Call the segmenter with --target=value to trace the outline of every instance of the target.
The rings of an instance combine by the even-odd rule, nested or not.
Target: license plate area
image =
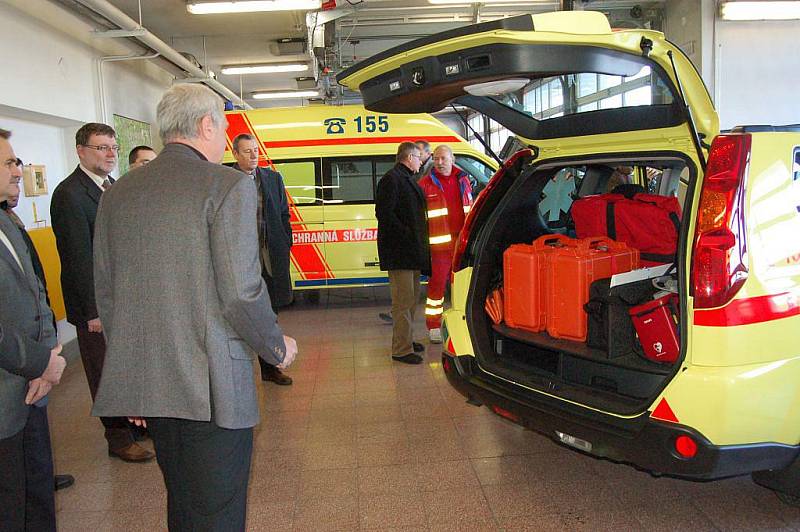
[[[592,451],[592,444],[587,441],[565,433],[558,431],[554,431],[559,441],[569,446],[588,453]]]

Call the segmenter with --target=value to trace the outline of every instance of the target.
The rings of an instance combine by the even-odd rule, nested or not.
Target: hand
[[[284,358],[281,363],[276,365],[276,367],[282,370],[285,369],[292,364],[297,354],[298,350],[296,341],[294,338],[284,335],[284,341],[286,349],[286,353]]]
[[[29,389],[25,399],[25,404],[30,405],[37,402],[48,394],[52,388],[53,383],[40,377],[29,382]]]
[[[62,344],[58,344],[51,350],[49,363],[40,378],[48,381],[51,385],[55,385],[59,383],[65,367],[66,367],[66,359],[59,355],[62,349]]]
[[[89,332],[98,333],[102,333],[103,329],[102,324],[99,318],[95,318],[87,322]]]
[[[127,417],[128,421],[138,427],[144,428],[146,429],[147,428],[147,424],[145,418],[141,417]]]

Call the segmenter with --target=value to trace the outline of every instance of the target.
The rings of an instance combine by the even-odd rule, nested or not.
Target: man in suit
[[[292,245],[292,231],[286,190],[280,173],[268,168],[258,166],[259,150],[256,138],[249,134],[240,134],[232,141],[233,154],[237,162],[233,167],[252,177],[256,187],[258,201],[257,222],[259,241],[259,256],[262,268],[261,273],[267,287],[273,309],[277,315],[278,309],[292,303],[292,290],[290,272],[290,249]],[[292,385],[292,379],[283,373],[275,366],[259,358],[262,380],[274,382],[279,385]]]
[[[76,134],[76,148],[80,163],[73,173],[56,187],[51,200],[51,219],[61,263],[61,280],[68,321],[76,327],[78,344],[91,395],[94,400],[103,369],[106,347],[102,324],[96,307],[93,271],[93,238],[96,214],[101,195],[115,180],[108,175],[116,166],[119,149],[114,129],[104,124],[88,123],[81,127]],[[152,452],[135,443],[129,426],[125,417],[102,417],[101,421],[105,429],[109,455],[130,462],[143,462],[151,460],[154,456]]]
[[[129,171],[149,163],[157,156],[156,152],[150,147],[145,145],[140,145],[133,148],[129,153],[128,157],[129,167]]]
[[[0,214],[0,290],[3,300],[0,310],[0,424],[0,531],[30,530],[55,531],[55,508],[53,494],[53,472],[46,409],[30,407],[45,397],[52,387],[60,381],[66,362],[59,354],[61,350],[52,323],[52,313],[48,307],[44,289],[36,275],[25,243],[19,230],[9,217]],[[9,139],[10,132],[0,129],[0,202],[6,202],[11,186],[19,180],[21,173]]]
[[[413,142],[402,142],[398,148],[395,166],[380,179],[377,187],[375,209],[378,226],[377,244],[381,270],[388,271],[392,304],[391,315],[393,319],[392,358],[397,361],[410,364],[419,364],[424,360],[419,354],[425,347],[413,341],[413,323],[420,292],[420,274],[430,274],[430,265],[424,195],[413,176],[420,168],[420,150]]]
[[[18,204],[20,192],[20,188],[17,180],[12,179],[11,185],[8,191],[7,200],[4,202],[0,202],[0,210],[3,210],[19,229],[24,240],[31,259],[32,265],[37,277],[42,284],[44,290],[48,307],[52,309],[47,292],[47,285],[44,270],[37,251],[22,221],[13,210]],[[74,485],[74,478],[71,474],[54,475],[54,489],[57,491]],[[41,408],[46,408],[47,404],[47,396],[40,401],[34,405]],[[17,158],[17,166],[20,168],[24,167],[21,159]],[[55,316],[52,317],[53,328],[57,331]],[[48,462],[52,461],[50,455],[46,454]],[[44,450],[40,455],[45,455]],[[46,441],[49,441],[49,433]]]
[[[283,368],[291,363],[296,355],[296,342],[281,333],[261,274],[256,218],[257,202],[255,183],[241,172],[219,164],[225,151],[227,123],[220,98],[203,85],[175,84],[165,93],[157,108],[157,123],[165,148],[153,162],[130,172],[104,195],[98,212],[95,236],[95,283],[98,308],[108,342],[105,366],[92,413],[101,416],[126,416],[149,429],[168,493],[168,522],[170,530],[245,530],[247,488],[255,423],[259,417],[254,372],[254,354]]]

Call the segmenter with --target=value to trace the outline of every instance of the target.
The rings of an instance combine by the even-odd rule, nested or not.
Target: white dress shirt
[[[22,265],[18,255],[16,251],[8,237],[1,228],[0,230],[0,241],[7,247],[11,254],[14,258],[21,269],[22,269]],[[0,215],[6,215],[1,213],[0,213]]]

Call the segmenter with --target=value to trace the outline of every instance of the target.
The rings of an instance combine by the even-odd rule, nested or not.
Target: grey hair
[[[157,107],[157,119],[161,141],[166,144],[180,138],[193,139],[198,137],[199,131],[199,123],[204,116],[209,115],[216,126],[223,124],[225,120],[222,101],[216,94],[203,85],[183,83],[174,85],[166,91]]]
[[[7,140],[10,138],[11,134],[10,130],[0,129],[0,138]]]
[[[256,139],[254,136],[248,133],[241,133],[235,137],[232,143],[233,151],[238,152],[239,150],[239,146],[240,142],[245,141],[255,141]]]
[[[443,150],[449,153],[451,159],[454,158],[454,154],[452,149],[449,145],[443,144],[436,147],[433,153],[434,153],[439,150]]]

